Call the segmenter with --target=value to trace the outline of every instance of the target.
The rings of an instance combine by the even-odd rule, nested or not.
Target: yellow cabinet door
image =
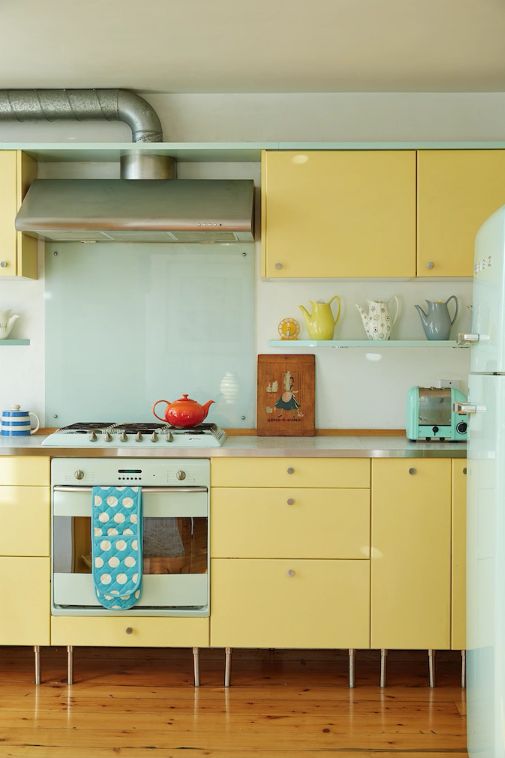
[[[473,275],[473,261],[475,236],[480,226],[496,209],[505,204],[505,150],[436,150],[418,152],[418,238],[417,275],[422,277],[459,276],[469,277]]]
[[[467,460],[453,460],[452,471],[452,589],[451,648],[463,651],[466,647],[466,509],[467,487]]]
[[[117,617],[53,616],[51,620],[51,644],[58,645],[130,647],[209,647],[209,617],[151,617],[127,616]]]
[[[50,492],[49,487],[22,487],[0,486],[0,523],[2,527],[0,531],[0,555],[7,556],[49,556],[50,530]]]
[[[430,649],[450,649],[451,543],[451,461],[447,459],[379,459],[372,462],[371,617],[371,648]]]
[[[369,561],[213,559],[211,565],[211,646],[278,648],[369,648]]]
[[[50,480],[50,458],[45,456],[6,456],[0,458],[0,486],[41,486],[45,485],[49,486]]]
[[[370,459],[308,458],[275,457],[265,458],[212,458],[211,465],[211,481],[213,487],[319,487],[369,488],[370,483]]]
[[[259,488],[213,488],[211,495],[211,557],[230,558],[300,558],[339,559],[369,559],[370,509],[370,491],[366,489],[345,489]]]
[[[50,558],[0,557],[0,579],[2,611],[0,615],[0,645],[49,645],[50,639]]]
[[[38,251],[36,239],[17,232],[15,226],[15,218],[24,196],[36,174],[36,165],[34,161],[20,151],[12,150],[0,150],[0,277],[7,277],[20,276],[30,278],[37,278],[37,259]]]
[[[415,277],[416,197],[416,151],[265,151],[262,156],[262,225],[263,275],[270,278],[312,277]]]
[[[17,275],[17,235],[14,223],[17,210],[17,161],[16,150],[0,150],[0,277],[4,276],[11,277]]]

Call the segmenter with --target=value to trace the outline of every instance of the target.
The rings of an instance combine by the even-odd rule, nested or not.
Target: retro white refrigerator
[[[470,414],[468,462],[467,590],[468,598],[467,623],[467,686],[468,750],[471,758],[505,758],[505,206],[496,212],[483,224],[476,238],[474,269],[473,313],[471,334],[459,336],[471,346],[471,372],[469,382],[468,406],[463,408]]]

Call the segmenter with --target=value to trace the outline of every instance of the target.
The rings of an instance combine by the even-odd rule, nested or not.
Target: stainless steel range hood
[[[254,189],[252,180],[102,179],[40,179],[34,181],[27,193],[16,219],[16,228],[20,231],[49,240],[62,241],[139,241],[143,242],[216,243],[254,240]]]

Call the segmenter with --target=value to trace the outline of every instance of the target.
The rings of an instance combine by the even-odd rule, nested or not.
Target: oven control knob
[[[176,476],[177,480],[184,480],[186,477],[186,473],[182,470],[180,470],[176,472]]]
[[[76,470],[74,473],[74,478],[78,480],[82,480],[84,477],[84,472],[81,470]]]
[[[153,432],[151,436],[151,441],[154,443],[158,441],[158,435],[156,431],[153,431]]]
[[[112,442],[113,438],[111,433],[110,432],[106,432],[105,435],[105,441],[108,442]]]
[[[142,433],[141,432],[137,432],[137,434],[135,436],[135,441],[138,442],[142,441],[143,437]]]
[[[128,437],[126,432],[124,429],[121,433],[120,437],[120,441],[122,442],[126,442],[128,441]]]
[[[89,433],[89,437],[88,438],[90,442],[95,442],[97,439],[97,435],[95,431],[94,430]]]

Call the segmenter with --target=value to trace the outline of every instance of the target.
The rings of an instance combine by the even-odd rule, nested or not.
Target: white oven
[[[51,465],[52,518],[52,613],[56,615],[148,615],[207,616],[209,612],[209,501],[210,465],[207,459],[91,458],[54,458]],[[137,604],[127,611],[106,610],[98,603],[94,590],[91,567],[91,508],[92,486],[122,486],[126,485],[142,487],[143,521],[143,571],[142,594]]]

